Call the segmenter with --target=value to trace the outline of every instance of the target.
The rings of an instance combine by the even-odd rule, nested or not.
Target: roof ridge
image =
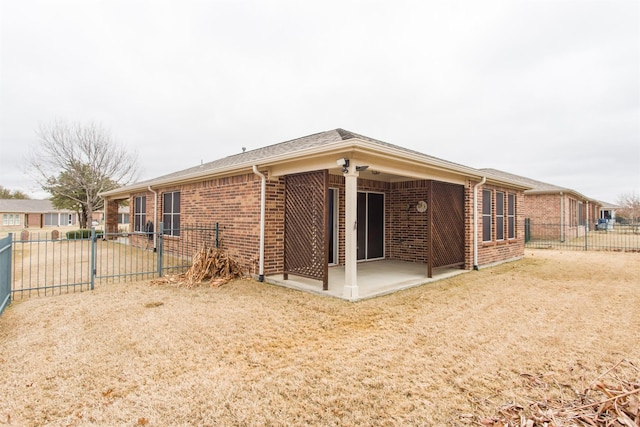
[[[334,130],[341,136],[342,140],[346,140],[355,138],[356,137],[355,134],[347,130],[340,128],[338,128]]]

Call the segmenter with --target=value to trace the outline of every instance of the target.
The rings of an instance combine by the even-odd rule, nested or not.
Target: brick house
[[[419,267],[421,283],[443,269],[465,270],[522,257],[524,253],[523,191],[529,187],[518,182],[340,129],[335,129],[241,153],[188,169],[104,193],[107,231],[116,227],[118,201],[129,200],[131,233],[144,232],[146,223],[163,224],[163,243],[181,239],[178,229],[186,224],[220,224],[223,248],[236,258],[247,271],[259,279],[281,283],[308,281],[310,289],[332,291],[349,300],[361,298],[360,287],[367,284],[358,275],[365,266],[397,261],[394,272],[413,266]],[[335,272],[342,272],[339,279],[332,279]]]
[[[568,239],[584,236],[587,226],[594,227],[600,216],[602,202],[585,196],[574,190],[539,181],[494,169],[481,169],[482,171],[529,186],[531,188],[524,191],[524,203],[522,211],[529,225],[527,226],[530,239],[555,240],[564,241]]]
[[[3,220],[0,224],[0,229],[33,228],[40,228],[58,226],[70,226],[78,223],[77,213],[69,210],[61,210],[55,209],[49,200],[13,199],[0,199],[0,216]]]

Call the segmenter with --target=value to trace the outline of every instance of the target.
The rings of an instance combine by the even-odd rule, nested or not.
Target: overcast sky
[[[151,178],[240,152],[339,127],[475,168],[491,167],[572,189],[597,200],[616,202],[620,194],[640,191],[640,1],[537,0],[407,1],[242,1],[0,0],[0,186],[42,197],[37,185],[26,172],[26,154],[37,147],[36,129],[57,119],[82,122],[95,121],[109,129],[118,142],[139,152],[140,179]]]

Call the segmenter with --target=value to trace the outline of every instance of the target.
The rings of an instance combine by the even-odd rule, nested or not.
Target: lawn
[[[9,307],[0,318],[0,424],[34,425],[261,425],[376,425],[470,425],[496,415],[502,407],[546,399],[571,399],[621,360],[640,365],[640,254],[630,253],[572,252],[529,250],[523,259],[356,304],[242,279],[217,288],[188,289],[142,282],[100,285],[94,291],[22,300]]]

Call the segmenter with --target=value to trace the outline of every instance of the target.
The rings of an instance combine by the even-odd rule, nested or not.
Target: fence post
[[[0,240],[2,247],[0,247],[0,315],[11,302],[12,286],[12,252],[14,243],[13,240],[13,233],[8,233],[7,237]],[[7,250],[7,254],[2,254]]]
[[[94,290],[96,271],[96,248],[97,240],[96,236],[95,227],[92,227],[91,230],[90,242],[91,247],[90,270],[90,290]]]
[[[219,224],[217,221],[215,224],[215,246],[217,250],[219,247]]]
[[[588,251],[588,237],[589,227],[588,222],[589,221],[585,222],[585,251]]]
[[[157,235],[158,235],[157,240],[157,269],[158,277],[163,277],[163,235],[162,230],[164,229],[163,222],[160,222],[159,226],[156,231]]]

